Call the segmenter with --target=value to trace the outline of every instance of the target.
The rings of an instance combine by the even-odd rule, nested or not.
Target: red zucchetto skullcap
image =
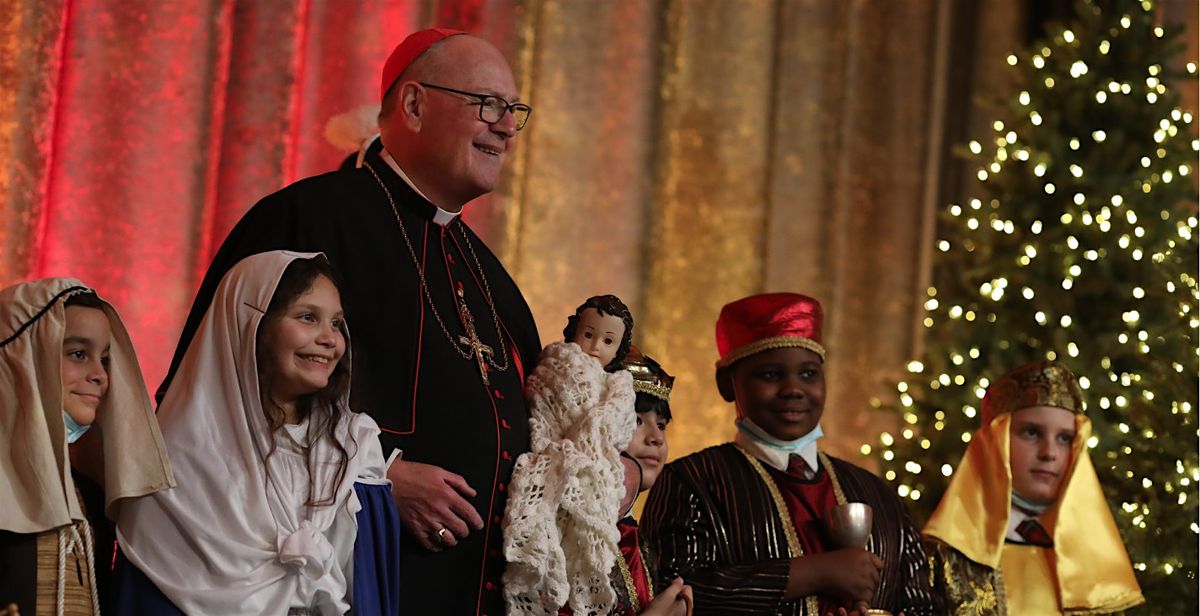
[[[792,293],[772,293],[750,296],[723,306],[718,318],[716,328],[716,340],[720,357],[717,368],[727,367],[744,358],[769,349],[792,347],[808,349],[824,359],[825,350],[821,343],[821,333],[823,322],[823,314],[819,301],[808,296]]]
[[[434,44],[448,37],[468,33],[461,30],[442,28],[429,28],[412,33],[396,46],[386,61],[382,71],[380,96],[381,100],[393,84],[412,63],[416,59]]]

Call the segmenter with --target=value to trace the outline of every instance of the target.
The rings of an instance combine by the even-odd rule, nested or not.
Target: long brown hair
[[[351,412],[344,403],[350,387],[349,357],[347,353],[336,365],[326,386],[320,390],[300,397],[296,402],[296,410],[300,420],[309,419],[307,444],[304,448],[310,480],[308,506],[312,507],[334,505],[336,497],[336,487],[343,481],[350,455],[347,449],[333,433],[340,420]],[[258,368],[260,397],[271,436],[284,431],[285,411],[268,394],[277,375],[271,362],[265,360],[263,350],[263,333],[269,320],[282,318],[293,301],[311,289],[319,276],[326,277],[341,295],[340,283],[328,261],[321,256],[308,259],[296,259],[289,264],[282,276],[256,334],[256,363]],[[338,453],[338,471],[332,486],[316,486],[312,484],[316,462],[311,444],[326,438],[333,443]],[[276,441],[272,437],[268,458],[276,452]],[[317,498],[318,490],[323,494],[327,488],[329,493]],[[351,433],[351,446],[357,446]]]

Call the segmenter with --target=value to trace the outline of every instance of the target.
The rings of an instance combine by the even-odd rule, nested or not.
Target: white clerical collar
[[[818,464],[818,449],[816,441],[824,436],[819,424],[804,436],[794,441],[782,441],[771,436],[748,418],[742,418],[736,421],[737,431],[733,441],[763,462],[780,471],[787,471],[791,454],[799,455],[807,465],[809,478],[815,475]]]
[[[421,197],[432,204],[432,201],[419,189],[399,166],[386,150],[382,148],[380,155],[387,165],[411,188]],[[450,212],[442,209],[434,204],[436,211],[432,221],[441,226],[445,226],[457,219],[458,213]]]

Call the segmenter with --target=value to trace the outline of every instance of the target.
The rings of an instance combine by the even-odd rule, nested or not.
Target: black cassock
[[[434,313],[385,191],[366,167],[333,172],[294,183],[258,202],[232,230],[212,262],[193,305],[163,387],[164,392],[224,273],[245,256],[274,249],[325,253],[342,279],[342,300],[353,343],[352,407],[378,421],[385,456],[394,448],[402,449],[405,460],[436,465],[463,476],[478,494],[471,500],[486,527],[440,553],[428,553],[409,535],[401,539],[401,605],[411,614],[503,614],[501,532],[507,485],[517,456],[529,449],[528,418],[523,396],[523,375],[534,367],[541,346],[531,313],[519,289],[491,251],[459,218],[444,227],[432,222],[436,208],[414,192],[377,154],[370,154],[366,161],[388,187],[426,278]],[[457,341],[467,333],[454,298],[460,288],[480,340],[494,351],[494,362],[506,370],[489,369],[485,386],[476,358],[464,359],[451,344],[446,332]],[[489,288],[499,322],[499,332],[485,290]]]

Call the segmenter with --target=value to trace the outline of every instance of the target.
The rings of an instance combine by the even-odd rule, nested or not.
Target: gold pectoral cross
[[[481,378],[485,386],[490,384],[488,377],[488,362],[493,356],[493,349],[482,342],[475,329],[473,318],[467,307],[461,289],[458,293],[460,316],[467,335],[458,337],[459,342],[465,345],[475,357],[480,372]]]

